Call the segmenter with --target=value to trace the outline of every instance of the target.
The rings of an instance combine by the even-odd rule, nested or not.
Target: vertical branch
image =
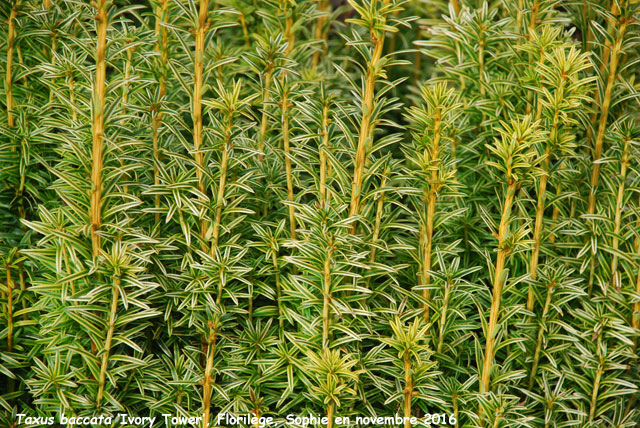
[[[323,280],[324,284],[323,301],[323,321],[322,344],[323,351],[329,348],[330,318],[331,288],[331,271],[332,253],[333,249],[330,248],[325,259],[323,267]]]
[[[551,301],[555,286],[555,282],[547,285],[547,293],[545,303],[542,314],[540,325],[538,329],[537,339],[532,366],[530,374],[528,389],[531,390],[533,386],[535,379],[542,349],[542,342],[544,337],[544,333],[547,328],[546,326],[546,322],[551,305]]]
[[[461,9],[460,5],[459,0],[451,0],[450,3],[453,7],[453,9],[457,15],[460,13]]]
[[[403,392],[404,422],[404,428],[411,428],[411,405],[413,393],[413,383],[411,373],[411,369],[410,354],[407,350],[404,353],[404,377],[405,387]]]
[[[266,135],[268,123],[268,119],[267,106],[270,101],[270,89],[272,81],[273,71],[273,64],[269,63],[266,68],[265,73],[262,102],[263,108],[259,133],[258,136],[258,147],[259,151],[258,156],[258,160],[261,164],[263,160],[264,152],[264,143],[266,139]]]
[[[498,322],[501,301],[502,289],[504,281],[503,275],[506,258],[508,251],[504,248],[507,229],[511,215],[511,211],[516,189],[516,183],[511,177],[507,186],[506,196],[498,232],[498,251],[493,280],[493,292],[488,329],[486,333],[486,342],[481,380],[481,392],[488,392],[490,383],[490,372],[493,366],[496,329]]]
[[[98,0],[97,7],[98,11],[96,16],[97,24],[96,69],[93,98],[94,112],[92,132],[93,137],[91,187],[90,216],[92,243],[92,252],[94,257],[98,256],[101,246],[101,241],[98,233],[101,223],[102,192],[103,188],[102,177],[104,136],[104,117],[106,89],[106,41],[108,24],[107,9],[107,0]]]
[[[208,428],[209,426],[211,401],[211,395],[212,391],[213,379],[211,372],[213,368],[216,340],[216,334],[217,330],[211,322],[209,322],[209,334],[207,340],[207,357],[204,376],[203,387],[203,428]]]
[[[443,301],[442,310],[439,328],[439,334],[437,346],[437,352],[441,354],[443,345],[447,314],[450,296],[451,288],[454,285],[448,281],[444,283],[445,291]]]
[[[196,167],[196,175],[198,183],[198,189],[204,198],[206,191],[203,175],[204,167],[204,156],[201,150],[203,125],[202,114],[202,98],[205,36],[209,25],[208,20],[208,14],[209,0],[200,0],[199,7],[199,11],[197,27],[195,31],[195,49],[194,72],[193,103],[193,120],[194,118],[193,131],[194,147]],[[201,237],[205,237],[207,229],[207,225],[204,217],[201,221]]]
[[[15,36],[16,38],[15,22],[20,2],[18,0],[11,9],[8,20],[7,39],[7,62],[5,80],[6,106],[7,108],[8,126],[12,129],[15,125],[13,115],[13,77],[12,73],[13,65],[13,53],[15,46]]]
[[[375,86],[377,75],[378,64],[382,56],[385,33],[377,35],[371,31],[371,39],[373,43],[373,53],[370,61],[367,65],[367,71],[365,83],[364,94],[362,100],[362,115],[356,152],[354,174],[352,182],[352,194],[351,198],[349,216],[355,216],[359,214],[360,210],[360,203],[364,170],[366,159],[367,151],[372,145],[374,127],[372,120]],[[352,233],[356,232],[356,223],[352,222]]]
[[[167,29],[163,24],[167,23],[168,19],[168,10],[169,0],[162,0],[156,9],[156,19],[155,34],[157,39],[155,50],[160,53],[160,65],[161,69],[158,83],[159,85],[159,99],[161,103],[166,94],[167,62],[168,64],[168,33]],[[153,163],[154,185],[160,184],[159,175],[159,129],[162,124],[162,119],[161,104],[155,106],[153,113],[152,125]],[[160,195],[155,195],[155,207],[158,211],[160,207]],[[160,213],[156,211],[155,218],[156,224],[160,219]]]
[[[102,351],[102,355],[99,378],[97,398],[96,401],[98,410],[101,409],[102,402],[106,380],[106,374],[108,363],[115,327],[117,308],[120,290],[120,276],[113,276],[112,298],[108,322],[108,329],[105,341],[104,349]]]
[[[317,0],[318,6],[318,10],[323,14],[316,19],[314,37],[317,40],[322,40],[323,44],[323,53],[326,57],[327,48],[326,46],[327,40],[327,31],[324,29],[327,24],[327,18],[326,16],[329,12],[329,0]],[[318,66],[320,57],[320,52],[316,50],[313,54],[312,61],[313,67],[315,68]]]
[[[621,287],[621,279],[618,270],[618,258],[617,253],[619,246],[619,235],[621,227],[621,219],[624,206],[624,198],[625,184],[629,162],[629,138],[627,137],[624,143],[624,148],[621,161],[621,167],[619,177],[620,182],[619,183],[615,207],[614,228],[612,242],[613,253],[611,265],[611,282],[619,291]]]
[[[427,216],[426,223],[423,227],[422,235],[425,237],[422,240],[423,247],[422,272],[422,278],[425,288],[423,291],[423,298],[425,301],[423,304],[423,315],[425,320],[429,321],[429,308],[428,303],[430,299],[430,291],[428,287],[431,283],[431,276],[429,272],[431,269],[432,249],[433,229],[436,205],[437,196],[440,190],[437,183],[438,177],[438,168],[441,133],[441,112],[438,108],[434,122],[434,135],[431,148],[430,159],[431,176],[428,188],[424,188],[423,201],[427,206]]]
[[[328,199],[327,178],[329,174],[329,170],[326,152],[330,150],[329,136],[328,129],[330,123],[329,112],[329,100],[323,99],[321,131],[322,143],[319,151],[320,163],[320,198],[323,206]]]
[[[589,195],[588,214],[594,214],[595,210],[600,167],[600,159],[602,155],[603,143],[607,124],[613,89],[617,75],[618,61],[618,56],[621,50],[625,32],[628,24],[625,17],[620,22],[620,27],[617,33],[615,43],[611,49],[607,83],[605,90],[601,108],[601,112],[595,144],[591,180],[591,190]]]
[[[282,99],[282,128],[284,152],[287,188],[287,195],[288,201],[294,202],[293,184],[292,167],[290,147],[289,122],[289,109],[291,105],[289,103],[289,89],[285,87]],[[290,236],[294,241],[296,238],[296,225],[295,210],[294,206],[290,204],[288,207],[290,230]]]

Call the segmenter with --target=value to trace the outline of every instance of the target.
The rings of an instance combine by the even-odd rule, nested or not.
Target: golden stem
[[[447,282],[445,285],[445,293],[443,299],[443,304],[440,322],[439,330],[439,334],[437,348],[437,352],[441,354],[442,350],[444,339],[444,334],[446,322],[448,307],[450,296],[450,291],[452,284]]]
[[[322,129],[321,127],[322,144],[319,151],[320,163],[320,199],[323,204],[327,201],[328,195],[328,190],[326,184],[328,172],[328,165],[326,151],[330,150],[328,127],[330,122],[329,115],[329,106],[328,102],[325,102],[322,112]]]
[[[588,210],[588,214],[595,214],[597,188],[599,180],[600,160],[602,153],[604,137],[607,126],[608,117],[613,89],[617,75],[618,59],[618,55],[621,50],[623,40],[627,25],[626,19],[621,24],[615,44],[611,51],[608,78],[601,110],[601,114],[599,122],[598,130],[595,142],[595,149],[591,179],[591,191],[589,197]]]
[[[290,147],[289,124],[289,106],[288,91],[285,91],[283,95],[282,104],[282,130],[284,147],[287,188],[287,197],[290,202],[294,201],[293,181],[291,157]],[[291,239],[296,239],[296,226],[295,209],[291,204],[288,207],[289,214],[290,232]]]
[[[323,270],[324,290],[323,297],[324,295],[323,308],[323,324],[322,345],[323,349],[327,349],[329,346],[330,320],[331,285],[331,262],[332,250],[329,250],[326,258],[324,262]]]
[[[493,281],[493,292],[488,329],[486,335],[486,342],[483,367],[481,378],[480,389],[481,393],[488,392],[490,383],[490,374],[493,364],[495,342],[496,328],[498,323],[503,283],[503,274],[508,250],[504,248],[504,241],[511,214],[512,206],[516,189],[516,184],[511,180],[507,187],[506,197],[501,218],[498,234],[498,252]]]
[[[547,294],[542,314],[541,322],[538,331],[536,347],[531,371],[529,381],[529,385],[528,389],[531,390],[532,389],[539,362],[541,352],[542,344],[542,340],[544,336],[545,322],[550,308],[553,289],[554,287],[548,286],[547,290]]]
[[[362,104],[362,117],[357,146],[354,173],[352,184],[352,192],[349,215],[352,216],[359,214],[364,169],[366,160],[367,149],[371,147],[373,138],[374,125],[372,120],[374,94],[376,79],[376,70],[382,54],[384,43],[384,33],[379,37],[375,36],[372,32],[371,37],[374,47],[372,58],[368,65],[365,84],[365,89]],[[352,222],[352,233],[356,232],[356,223]]]
[[[405,351],[404,358],[404,379],[405,385],[404,394],[404,428],[411,428],[411,404],[413,393],[413,384],[411,376],[411,366],[409,353]]]
[[[231,138],[233,117],[229,114],[227,125],[225,131],[225,137],[222,149],[222,157],[220,167],[220,176],[217,196],[216,201],[216,207],[215,218],[212,233],[212,241],[211,254],[214,255],[214,249],[218,246],[220,223],[221,225],[221,216],[224,203],[228,168],[229,147]],[[221,297],[222,296],[218,295],[218,304]]]
[[[327,428],[333,428],[334,422],[334,412],[335,402],[332,400],[328,406],[327,411]]]
[[[329,0],[318,0],[318,10],[324,14],[318,17],[316,23],[315,28],[314,39],[323,41],[323,51],[326,56],[326,47],[327,37],[327,33],[325,30],[327,19],[328,18],[324,15],[329,12]],[[320,52],[316,50],[313,54],[312,60],[313,68],[316,68],[318,65],[320,57]]]
[[[200,0],[199,6],[198,25],[195,31],[195,49],[194,72],[193,105],[193,109],[194,127],[193,131],[194,147],[196,166],[196,175],[198,183],[198,189],[204,196],[206,192],[203,174],[205,166],[203,152],[201,151],[203,122],[202,115],[202,98],[203,78],[204,56],[204,45],[206,33],[208,26],[208,16],[209,0]],[[207,226],[204,217],[201,221],[201,237],[206,236]]]
[[[542,173],[539,184],[533,240],[533,250],[530,257],[529,266],[529,275],[532,282],[536,280],[540,249],[541,246],[546,195],[546,191],[549,175],[549,166],[550,162],[549,158],[551,151],[549,146],[544,153],[545,158],[543,162]],[[535,297],[534,292],[534,285],[531,284],[528,291],[527,310],[532,311],[533,309]]]
[[[379,238],[381,227],[381,222],[383,213],[384,203],[386,199],[386,192],[382,191],[378,197],[376,205],[376,216],[373,234],[372,239],[372,243],[369,260],[371,262],[375,261],[376,248],[376,244]],[[380,186],[383,190],[386,186],[386,183],[388,178],[387,175],[384,175],[381,181]]]
[[[112,298],[108,322],[108,329],[105,341],[105,345],[102,354],[97,397],[96,401],[98,410],[102,409],[101,407],[106,380],[106,375],[109,357],[114,333],[117,310],[120,288],[120,278],[114,275],[113,280]]]
[[[439,163],[439,157],[441,133],[440,125],[441,121],[441,114],[439,110],[435,115],[434,136],[432,144],[432,150],[430,158],[431,164],[431,182],[428,187],[424,189],[423,201],[426,199],[427,209],[427,220],[423,230],[424,237],[423,242],[422,280],[425,287],[422,293],[425,301],[423,304],[423,315],[425,320],[429,321],[429,310],[430,292],[431,276],[429,272],[431,270],[432,254],[433,227],[435,215],[437,197],[440,189],[437,183],[438,177],[437,163]]]
[[[16,30],[15,29],[15,21],[20,3],[19,1],[15,3],[10,12],[8,20],[7,41],[7,61],[5,81],[5,87],[7,107],[8,125],[12,129],[15,125],[13,115],[13,93],[12,89],[13,81],[12,71],[13,65],[13,53],[15,45]]]
[[[265,75],[264,87],[263,92],[263,110],[261,120],[260,131],[258,137],[258,147],[259,149],[258,160],[260,163],[263,161],[264,147],[264,142],[266,138],[266,135],[268,123],[267,105],[270,100],[270,88],[272,79],[273,71],[273,67],[271,63],[267,68]]]
[[[208,428],[210,419],[211,396],[212,390],[213,378],[211,374],[213,368],[216,340],[216,330],[210,323],[209,328],[210,329],[207,344],[207,357],[203,385],[203,411],[204,415],[203,420],[203,428]]]
[[[451,3],[456,14],[457,15],[460,13],[461,9],[459,2],[459,0],[451,0]]]
[[[92,243],[92,253],[94,257],[98,256],[101,246],[101,240],[98,234],[101,224],[102,191],[103,187],[102,178],[104,135],[104,117],[106,89],[106,40],[108,24],[107,7],[107,0],[98,0],[97,6],[98,10],[96,15],[97,25],[96,70],[93,99],[94,105],[94,112],[92,133],[93,137],[91,182],[92,182],[90,205],[90,216]]]
[[[624,206],[624,196],[625,184],[629,162],[629,141],[628,138],[625,142],[621,163],[621,168],[619,177],[620,181],[617,194],[613,236],[612,241],[612,247],[614,251],[612,258],[611,271],[611,280],[613,285],[619,285],[621,281],[616,280],[619,279],[618,266],[618,257],[616,253],[619,247],[619,235],[621,227],[621,219]]]

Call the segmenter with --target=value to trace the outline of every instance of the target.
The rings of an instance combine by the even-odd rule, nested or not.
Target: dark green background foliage
[[[470,0],[449,1],[329,0],[95,0],[3,0],[0,9],[0,105],[0,425],[17,426],[17,413],[47,416],[129,413],[133,415],[246,413],[282,417],[288,413],[351,416],[453,414],[459,427],[634,427],[640,424],[639,384],[640,291],[639,88],[638,1]]]

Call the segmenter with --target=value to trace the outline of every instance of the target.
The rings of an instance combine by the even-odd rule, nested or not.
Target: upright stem
[[[372,243],[369,260],[372,264],[375,260],[376,248],[377,241],[378,241],[381,229],[381,224],[386,196],[386,191],[384,191],[379,194],[378,199],[376,205],[376,214],[374,227],[372,239]],[[380,184],[380,188],[384,189],[386,187],[386,183],[389,177],[385,174],[382,179]]]
[[[601,345],[602,339],[602,332],[600,331],[598,335],[597,340],[596,347],[597,345],[598,366],[596,370],[596,377],[594,381],[589,414],[589,422],[593,421],[597,408],[597,400],[602,376],[604,372],[602,367],[604,366],[600,352]]]
[[[155,50],[160,53],[161,63],[161,69],[158,83],[159,85],[159,99],[161,103],[166,94],[166,75],[168,60],[168,32],[164,25],[168,20],[168,10],[169,0],[162,0],[156,11],[156,22],[155,33],[157,40]],[[159,156],[159,129],[162,124],[162,119],[161,104],[159,104],[153,113],[152,126],[153,159],[154,185],[160,184],[158,166],[160,161]],[[158,211],[160,207],[160,195],[155,195],[155,207]],[[156,223],[160,221],[160,213],[156,211],[155,218]]]
[[[324,45],[323,48],[324,53],[326,56],[326,51],[327,33],[325,30],[327,19],[326,15],[329,11],[329,0],[317,0],[318,5],[318,9],[323,15],[319,16],[316,21],[315,31],[314,38],[317,40],[322,40]],[[312,63],[314,68],[318,66],[320,55],[320,51],[315,51],[312,58]]]
[[[101,241],[98,233],[101,223],[102,192],[103,188],[102,177],[104,136],[104,115],[106,91],[106,40],[108,24],[107,7],[107,0],[97,0],[97,6],[98,10],[96,15],[97,27],[96,70],[93,99],[94,107],[93,127],[92,131],[93,137],[92,162],[90,212],[90,218],[92,238],[92,252],[94,257],[98,256],[101,246]]]
[[[211,395],[212,391],[213,379],[211,372],[213,368],[216,340],[216,329],[210,322],[209,327],[209,333],[207,341],[207,357],[204,376],[203,387],[203,411],[204,415],[203,420],[203,428],[208,428],[210,419]]]
[[[594,214],[596,207],[597,189],[599,180],[600,160],[602,154],[604,137],[607,126],[609,110],[610,106],[613,88],[617,75],[618,55],[621,50],[623,40],[627,25],[627,21],[623,20],[617,35],[615,44],[611,50],[608,78],[601,109],[601,114],[595,143],[593,164],[590,185],[591,183],[588,206],[588,214]],[[592,250],[590,257],[590,270],[588,282],[588,292],[590,297],[592,290],[595,276],[596,262],[595,254]]]
[[[373,138],[374,126],[372,122],[373,106],[375,86],[377,76],[376,71],[383,52],[384,40],[385,34],[383,33],[378,37],[371,31],[371,39],[373,43],[373,54],[367,68],[364,93],[362,101],[362,118],[359,133],[355,162],[354,174],[352,184],[352,192],[349,215],[352,216],[359,214],[364,169],[366,161],[367,150],[371,147]],[[352,223],[352,233],[356,232],[356,222]]]
[[[328,406],[327,411],[327,428],[333,428],[334,422],[334,412],[335,402],[332,400]]]
[[[220,174],[217,197],[216,198],[216,210],[212,233],[212,238],[211,251],[212,257],[215,253],[215,249],[218,245],[219,235],[223,205],[224,205],[227,176],[228,170],[229,146],[231,141],[232,125],[233,119],[231,113],[228,118],[227,125],[225,130],[220,167]],[[221,296],[218,294],[218,303],[219,303]]]
[[[108,322],[108,329],[105,341],[105,345],[103,350],[99,378],[99,385],[96,402],[99,411],[101,408],[105,385],[108,362],[114,333],[117,310],[120,288],[120,276],[113,276],[112,298]]]
[[[261,120],[260,130],[258,136],[258,147],[259,151],[258,158],[259,162],[262,162],[264,154],[264,144],[266,137],[268,122],[267,106],[270,100],[270,89],[272,80],[273,70],[273,64],[268,64],[265,74],[263,94],[263,110]]]
[[[612,93],[617,75],[618,59],[618,55],[621,50],[623,41],[627,26],[627,20],[622,20],[617,36],[616,41],[611,51],[608,77],[601,109],[601,114],[595,144],[593,166],[591,178],[591,191],[589,197],[588,210],[588,214],[595,214],[597,188],[599,180],[600,160],[602,153],[604,137],[607,125]]]
[[[206,191],[203,175],[204,167],[204,156],[201,150],[203,122],[202,117],[202,97],[203,81],[204,47],[205,38],[208,27],[208,16],[209,0],[200,0],[199,5],[198,25],[195,31],[195,49],[194,72],[193,105],[193,116],[194,120],[193,129],[194,147],[196,166],[196,175],[198,183],[198,189],[204,196]],[[206,221],[202,218],[201,225],[201,237],[206,236],[207,226]]]
[[[621,168],[619,178],[620,182],[619,183],[615,209],[614,229],[613,233],[612,244],[613,252],[611,268],[611,278],[612,284],[619,288],[621,280],[619,282],[618,261],[617,251],[619,247],[619,235],[621,227],[621,219],[624,206],[624,198],[625,184],[629,162],[629,138],[625,142],[621,163]]]
[[[274,268],[275,273],[276,287],[276,293],[278,312],[278,317],[280,330],[281,334],[283,332],[284,320],[282,317],[283,315],[281,293],[281,279],[280,268],[278,262],[278,257],[276,251],[272,251],[272,260]]]
[[[289,108],[290,106],[288,96],[288,90],[285,90],[282,101],[282,129],[285,158],[286,179],[287,185],[287,197],[290,202],[294,201],[293,181],[291,155],[290,148],[289,123]],[[296,227],[295,208],[290,204],[288,207],[289,216],[290,234],[291,239],[296,239]]]
[[[542,341],[544,337],[544,331],[546,328],[546,322],[551,304],[552,295],[555,285],[547,285],[547,293],[545,303],[543,310],[540,324],[538,330],[537,340],[532,367],[531,369],[528,389],[531,390],[533,386],[539,362],[541,352],[542,348]]]
[[[18,0],[11,9],[8,20],[7,41],[7,61],[5,81],[6,104],[7,108],[8,126],[12,129],[15,125],[13,115],[13,77],[12,73],[13,63],[13,53],[15,45],[15,36],[16,38],[15,22],[20,2]]]
[[[326,151],[330,150],[328,128],[330,122],[329,115],[329,103],[325,101],[322,112],[322,121],[321,128],[322,144],[319,151],[320,163],[320,199],[323,204],[328,200],[328,191],[326,183],[329,172]]]
[[[461,9],[459,2],[459,0],[451,0],[450,4],[451,3],[456,14],[457,15],[460,13]]]
[[[493,365],[496,329],[498,323],[502,291],[504,279],[502,278],[505,266],[508,250],[504,248],[506,233],[510,218],[512,206],[516,190],[516,183],[511,179],[507,187],[506,198],[505,200],[498,233],[498,251],[493,282],[493,292],[488,329],[486,335],[486,342],[483,367],[481,378],[480,389],[481,393],[488,392],[490,384],[490,372]]]
[[[407,352],[405,352],[404,357],[404,377],[405,387],[403,392],[404,398],[404,428],[411,428],[411,405],[413,393],[413,384],[411,374],[411,369],[410,354]]]
[[[444,286],[445,288],[445,294],[444,292],[442,311],[440,321],[439,330],[439,334],[437,346],[437,352],[440,353],[442,352],[446,322],[452,284],[447,281]]]
[[[430,182],[427,188],[424,189],[423,201],[426,200],[427,210],[426,226],[424,224],[423,235],[424,233],[423,244],[422,277],[425,288],[423,291],[423,297],[425,301],[423,304],[423,315],[425,320],[429,321],[429,308],[428,303],[430,299],[430,292],[429,287],[431,283],[431,277],[429,272],[431,269],[433,229],[437,197],[441,187],[437,184],[438,176],[438,171],[436,167],[439,161],[439,157],[441,133],[440,122],[441,124],[441,114],[438,110],[435,117],[434,132],[434,137],[432,143],[430,161],[431,173]]]
[[[549,166],[550,162],[549,158],[551,151],[549,145],[544,154],[545,158],[542,167],[542,173],[539,184],[533,240],[534,240],[533,247],[529,263],[529,275],[532,282],[536,280],[537,274],[537,269],[541,244],[546,195],[546,191],[549,175]],[[532,311],[534,304],[534,285],[531,284],[528,291],[527,310]]]
[[[323,271],[324,292],[323,293],[324,298],[323,305],[323,324],[322,345],[323,349],[327,349],[329,346],[330,320],[331,285],[331,268],[332,250],[329,248],[327,256],[324,262]]]

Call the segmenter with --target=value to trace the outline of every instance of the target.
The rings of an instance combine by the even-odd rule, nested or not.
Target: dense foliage
[[[0,6],[0,67],[3,77],[0,118],[0,425],[18,427],[18,413],[34,416],[137,415],[202,415],[214,425],[220,412],[276,417],[311,414],[331,417],[447,414],[439,425],[462,427],[637,427],[640,423],[640,84],[640,3],[636,0],[415,0],[148,0],[4,0]]]

